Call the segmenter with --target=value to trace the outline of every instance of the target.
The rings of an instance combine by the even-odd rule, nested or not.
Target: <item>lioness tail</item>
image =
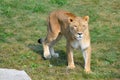
[[[38,43],[42,44],[43,40],[41,37],[39,40],[38,38]]]

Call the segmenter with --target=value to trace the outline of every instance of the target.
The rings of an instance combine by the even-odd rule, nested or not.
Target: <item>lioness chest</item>
[[[72,48],[76,49],[80,48],[80,41],[75,40],[71,42],[71,44]]]
[[[72,48],[77,49],[81,48],[83,50],[89,47],[90,45],[90,43],[88,42],[84,42],[81,40],[77,41],[79,40],[75,40],[71,42],[71,44]]]

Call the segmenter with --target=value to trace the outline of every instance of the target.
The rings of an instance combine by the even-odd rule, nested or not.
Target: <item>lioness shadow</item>
[[[28,47],[29,48],[37,54],[39,54],[43,59],[43,50],[42,45],[36,44],[38,45],[34,44],[29,44]]]
[[[59,53],[59,57],[57,58],[52,57],[50,60],[50,63],[54,66],[66,66],[67,64],[67,56],[65,52],[61,50],[59,50],[55,52]]]
[[[53,58],[49,59],[51,65],[56,66],[66,66],[67,64],[67,56],[65,52],[61,50],[59,50],[55,52],[59,53],[59,57],[57,58],[51,57]],[[43,49],[42,45],[38,44],[39,45],[33,44],[29,44],[28,47],[29,48],[37,54],[38,54],[44,59],[42,60],[46,60],[43,56]]]

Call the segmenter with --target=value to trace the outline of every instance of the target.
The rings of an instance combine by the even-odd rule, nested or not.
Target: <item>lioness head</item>
[[[84,37],[84,33],[86,29],[88,29],[89,16],[86,16],[82,18],[80,17],[71,18],[71,16],[68,20],[69,24],[69,28],[70,32],[73,36],[75,39],[80,40]]]

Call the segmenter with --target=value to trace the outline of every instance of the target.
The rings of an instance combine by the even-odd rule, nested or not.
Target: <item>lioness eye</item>
[[[73,26],[76,27],[78,26]]]

